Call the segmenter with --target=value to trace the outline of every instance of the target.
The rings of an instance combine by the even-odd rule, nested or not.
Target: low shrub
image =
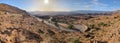
[[[111,26],[109,24],[102,22],[97,25],[99,26]]]
[[[78,38],[74,38],[76,39],[72,39],[72,43],[81,43]]]
[[[74,28],[74,26],[70,24],[67,28],[72,29]]]

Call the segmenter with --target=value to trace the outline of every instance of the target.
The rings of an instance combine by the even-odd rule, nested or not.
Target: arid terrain
[[[0,43],[120,43],[120,11],[115,11],[115,13],[111,13],[111,15],[99,15],[93,16],[95,15],[89,16],[90,15],[82,16],[53,16],[54,20],[48,21],[49,17],[50,18],[49,16],[41,17],[37,17],[33,16],[27,12],[16,7],[5,4],[0,4]],[[85,28],[78,29],[76,30],[74,26],[71,25],[75,25],[83,27],[83,24]],[[62,23],[60,24],[56,24],[56,22],[58,23]],[[84,31],[80,30],[83,29]],[[66,26],[67,24],[68,26],[68,27]]]

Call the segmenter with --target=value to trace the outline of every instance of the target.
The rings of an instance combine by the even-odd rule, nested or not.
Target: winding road
[[[58,29],[71,32],[80,32],[80,29],[78,30],[68,29],[61,26],[58,26],[58,27],[51,23],[50,23],[46,20],[41,19],[37,17],[33,16],[34,18],[41,22],[42,21],[44,21],[44,23],[57,29]],[[81,29],[83,27],[80,26]],[[31,16],[32,16],[32,15],[31,14]]]
[[[69,29],[65,28],[61,26],[58,27],[53,24],[48,22],[49,21],[44,20],[44,23],[57,29],[63,30],[66,31],[74,32],[78,32],[80,31]],[[43,20],[41,19],[36,17],[37,20],[39,21]]]

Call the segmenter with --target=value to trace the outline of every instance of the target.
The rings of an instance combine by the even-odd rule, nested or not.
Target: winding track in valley
[[[58,27],[51,23],[50,23],[47,21],[34,16],[33,15],[34,18],[41,22],[43,20],[45,24],[46,24],[55,28],[58,29],[71,32],[81,32],[77,30],[68,29],[61,26]],[[31,14],[31,16],[32,16],[32,15]]]

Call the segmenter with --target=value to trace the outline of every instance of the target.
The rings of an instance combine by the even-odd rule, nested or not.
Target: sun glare
[[[49,3],[49,0],[44,0],[44,3],[47,4]]]

